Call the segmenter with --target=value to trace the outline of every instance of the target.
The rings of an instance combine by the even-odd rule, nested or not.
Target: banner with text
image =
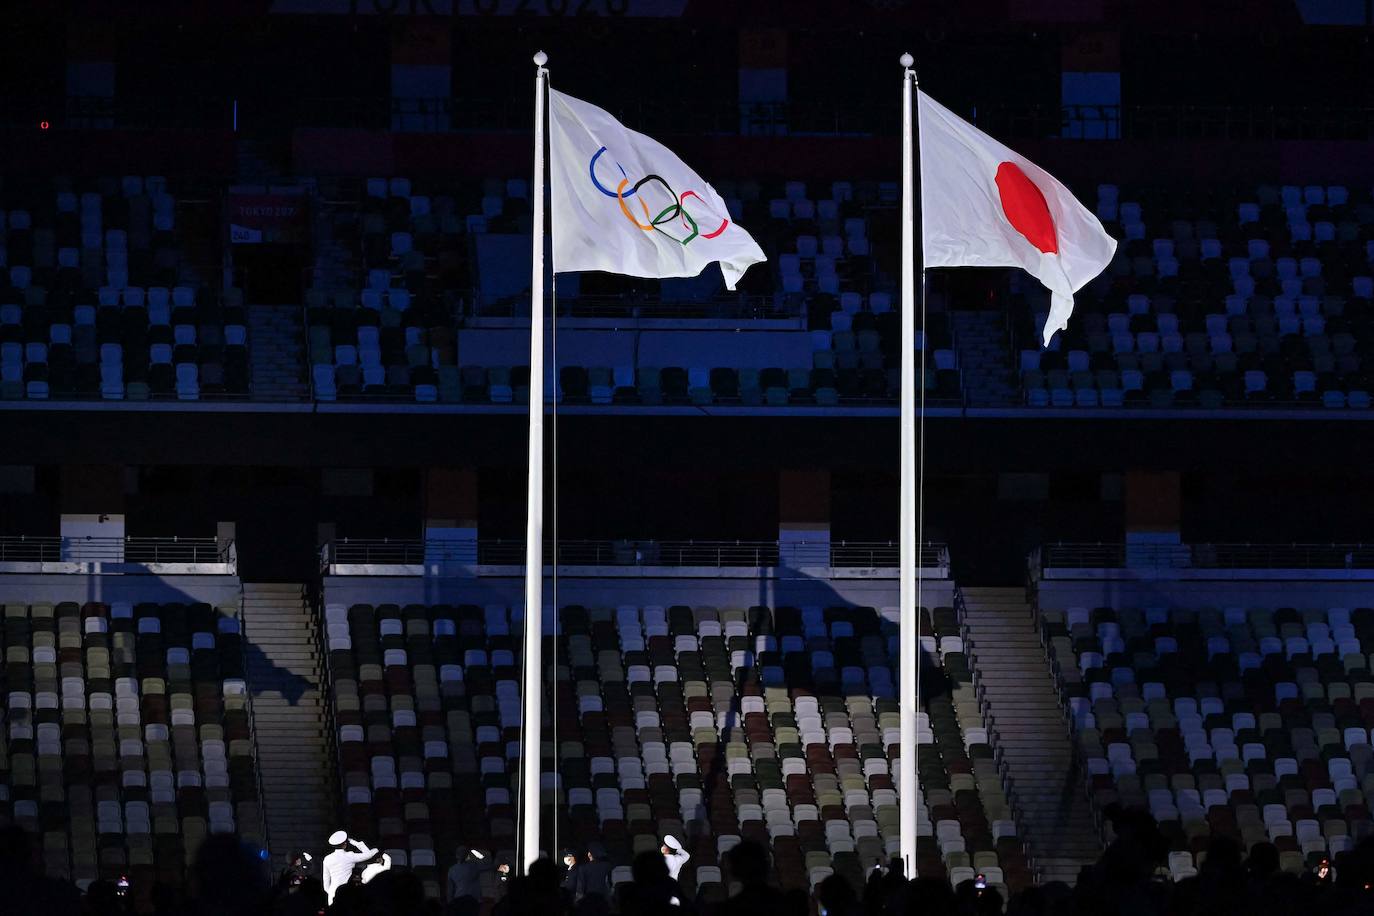
[[[231,243],[236,244],[302,244],[306,242],[308,234],[307,200],[303,192],[275,189],[271,192],[251,191],[240,191],[230,189],[228,204]]]

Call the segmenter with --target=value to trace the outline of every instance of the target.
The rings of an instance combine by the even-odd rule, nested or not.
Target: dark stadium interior
[[[1374,5],[1368,0],[748,0],[224,0],[214,3],[23,0],[0,7],[0,884],[0,912],[97,915],[818,916],[1374,913],[1374,435]],[[640,184],[598,127],[570,171],[615,219],[703,251],[690,196],[762,251],[731,291],[716,253],[697,277],[560,270],[558,192],[536,197],[531,54],[547,52],[547,86],[665,147]],[[1019,267],[940,267],[920,182],[964,182],[969,213],[993,207],[977,243],[1035,246]],[[965,138],[958,175],[918,160],[913,258],[903,262],[903,53],[920,78],[915,150]],[[1050,243],[1043,248],[1004,184],[1008,164],[1043,205]],[[1051,263],[1064,265],[1074,312],[1046,346]],[[643,226],[626,200],[655,177],[672,196]],[[1079,284],[1066,266],[1095,231],[1115,241]],[[530,423],[543,416],[543,501],[530,499]],[[919,469],[915,524],[903,529],[904,470]],[[912,449],[901,451],[904,394],[921,403]],[[542,285],[532,282],[532,235],[545,247]],[[958,126],[927,116],[933,98]]]

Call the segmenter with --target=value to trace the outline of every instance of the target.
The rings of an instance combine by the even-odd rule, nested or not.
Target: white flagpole
[[[542,570],[544,427],[545,392],[543,363],[544,273],[545,104],[547,83],[546,54],[540,50],[533,59],[537,68],[535,87],[534,170],[532,189],[533,230],[531,304],[527,521],[523,703],[522,768],[522,826],[517,866],[523,873],[540,855],[542,668]]]
[[[920,625],[915,577],[919,554],[917,538],[915,462],[915,315],[913,165],[912,119],[914,74],[912,57],[908,52],[899,58],[903,69],[903,137],[902,141],[901,314],[900,470],[900,586],[899,590],[900,696],[900,778],[899,783],[900,853],[907,878],[915,877],[918,821],[917,737],[917,673]]]

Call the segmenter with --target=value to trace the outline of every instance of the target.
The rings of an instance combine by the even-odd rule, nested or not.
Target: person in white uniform
[[[373,859],[362,871],[360,881],[365,885],[378,875],[390,869],[392,865],[392,859],[387,853],[382,853]]]
[[[682,868],[690,858],[690,855],[672,835],[665,835],[661,849],[671,878],[676,881]]]
[[[371,849],[361,842],[350,838],[344,830],[338,830],[329,837],[328,844],[334,849],[322,860],[322,884],[327,896],[328,903],[332,906],[337,889],[349,883],[355,865],[373,858],[377,853],[376,849]],[[356,851],[347,850],[350,844]]]

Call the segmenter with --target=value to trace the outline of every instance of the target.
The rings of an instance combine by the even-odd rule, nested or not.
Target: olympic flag
[[[697,276],[710,262],[719,261],[727,288],[732,290],[749,265],[767,260],[751,235],[730,219],[726,206],[717,192],[661,143],[628,129],[600,108],[550,89],[549,104],[551,207],[554,271],[559,272],[595,270],[648,278]]]

